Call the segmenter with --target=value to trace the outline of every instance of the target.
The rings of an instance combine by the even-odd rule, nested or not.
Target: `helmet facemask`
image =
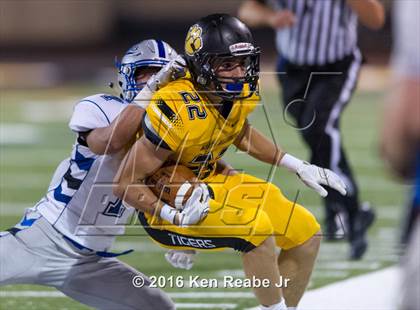
[[[158,70],[177,57],[177,53],[165,41],[150,39],[149,40],[145,40],[131,47],[125,54],[120,63],[116,60],[115,64],[118,70],[118,84],[120,88],[120,97],[127,102],[132,102],[139,92],[143,89],[147,82],[138,83],[136,75],[140,70],[154,69]]]
[[[122,90],[122,96],[126,101],[131,102],[136,96],[144,87],[148,81],[142,82],[137,82],[137,77],[140,70],[145,69],[156,69],[156,72],[160,70],[168,61],[162,61],[158,64],[154,65],[138,63],[133,63],[121,64],[119,67],[119,74],[120,78],[119,85]]]
[[[196,78],[196,80],[204,89],[225,100],[239,100],[251,97],[257,90],[259,77],[259,60],[260,52],[259,48],[251,47],[253,49],[236,53],[222,54],[204,54],[194,56],[202,59],[196,59],[196,63],[200,64],[200,68],[197,68],[199,73]],[[218,72],[218,68],[223,67],[224,64],[236,64],[230,69],[233,70],[238,66],[244,67],[244,75],[239,77],[234,76],[222,75]],[[248,91],[243,91],[246,83],[249,87]]]

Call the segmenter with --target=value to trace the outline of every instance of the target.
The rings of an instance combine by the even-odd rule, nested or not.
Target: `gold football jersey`
[[[217,162],[239,134],[245,123],[248,115],[254,110],[260,99],[257,93],[246,99],[220,103],[219,108],[210,102],[206,95],[198,93],[189,78],[183,78],[172,82],[155,93],[146,111],[143,126],[146,137],[155,144],[173,151],[174,153],[172,160],[188,167],[194,171],[199,178],[203,179],[213,174]],[[250,91],[245,84],[243,92]]]

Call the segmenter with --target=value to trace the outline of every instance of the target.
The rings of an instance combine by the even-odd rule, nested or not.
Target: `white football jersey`
[[[105,251],[110,248],[115,237],[124,233],[124,226],[131,221],[135,209],[123,205],[121,200],[112,194],[113,179],[119,166],[120,160],[108,155],[98,156],[91,151],[83,140],[77,137],[70,157],[62,161],[56,169],[47,193],[35,207],[57,230],[67,237],[86,247],[98,251]],[[76,104],[69,125],[70,129],[77,133],[82,132],[87,132],[96,128],[107,127],[128,104],[117,97],[104,94],[98,94],[85,98]]]

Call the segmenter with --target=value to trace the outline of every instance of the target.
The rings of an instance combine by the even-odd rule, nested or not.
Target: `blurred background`
[[[106,84],[116,80],[115,57],[120,58],[131,45],[147,38],[161,38],[182,53],[186,31],[196,20],[211,13],[222,12],[236,15],[241,0],[168,0],[164,1],[146,0],[0,0],[0,231],[13,226],[23,214],[24,208],[33,206],[44,194],[57,164],[69,155],[75,136],[67,126],[74,105],[83,97],[102,92],[116,94]],[[366,61],[362,70],[357,91],[343,115],[342,130],[344,141],[360,187],[362,200],[370,201],[377,210],[378,220],[369,232],[370,248],[362,261],[347,261],[348,249],[346,242],[322,244],[319,260],[309,287],[313,289],[351,277],[395,265],[399,259],[399,235],[404,202],[409,187],[398,183],[389,176],[378,154],[379,125],[390,77],[389,58],[392,47],[392,0],[383,1],[386,7],[387,18],[385,27],[376,33],[360,26],[358,39]],[[266,28],[253,30],[255,40],[262,49],[262,104],[252,115],[251,122],[290,152],[301,158],[308,158],[308,153],[296,130],[287,125],[283,118],[278,85],[274,74],[276,57],[273,30]],[[119,251],[134,248],[136,252],[122,259],[149,275],[181,275],[192,274],[204,277],[221,277],[226,274],[243,278],[240,259],[230,251],[217,254],[200,254],[194,269],[188,272],[173,269],[163,260],[164,251],[155,245],[136,227],[126,236],[118,238],[114,250]],[[85,309],[69,299],[58,298],[51,289],[27,285],[1,287],[0,301],[4,309]],[[203,297],[181,294],[181,290],[169,289],[177,303],[188,302],[215,304],[214,309],[241,309],[257,305],[250,290],[231,289],[226,291],[240,294],[232,297]],[[273,175],[273,180],[289,198],[295,196],[297,188],[301,191],[300,201],[322,221],[324,214],[319,196],[299,182],[295,176],[281,169]],[[229,150],[225,156],[234,165],[262,178],[270,177],[271,167],[257,162],[244,154]],[[46,296],[37,293],[47,291]]]
[[[0,88],[50,87],[73,81],[107,81],[113,77],[113,60],[115,56],[121,57],[125,51],[136,42],[149,38],[159,38],[166,41],[179,51],[182,51],[186,32],[190,26],[201,17],[211,13],[222,12],[235,15],[242,0],[199,0],[173,0],[167,1],[137,0],[0,0],[0,69],[2,76],[0,83]],[[359,42],[368,64],[386,65],[391,48],[391,0],[384,0],[387,10],[387,24],[380,32],[373,32],[361,27],[359,33]],[[268,28],[253,30],[257,44],[263,49],[262,60],[264,68],[275,60],[274,32]]]

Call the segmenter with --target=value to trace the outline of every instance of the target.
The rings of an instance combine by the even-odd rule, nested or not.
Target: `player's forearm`
[[[111,151],[117,152],[125,147],[134,140],[141,127],[141,121],[145,112],[145,110],[136,106],[130,105],[122,111],[120,115],[116,121],[111,134],[109,142],[109,146]]]
[[[384,25],[385,19],[385,11],[382,3],[377,0],[347,0],[347,3],[358,16],[361,23],[365,26],[371,29],[376,30],[380,29]]]
[[[125,191],[121,190],[115,192],[116,196],[123,200],[124,202],[138,210],[151,214],[158,214],[161,207],[162,203],[154,194],[148,187],[147,185],[142,182],[130,182],[130,184],[122,184],[122,187],[125,188]]]
[[[151,190],[145,182],[145,175],[141,176],[137,181],[133,181],[127,176],[126,171],[123,170],[122,175],[113,180],[118,184],[114,189],[114,194],[130,206],[142,212],[148,213],[177,225],[179,224],[179,214],[173,213],[174,209],[160,200]],[[139,177],[138,173],[135,177]]]
[[[149,142],[143,135],[132,147],[121,163],[118,171],[114,179],[114,194],[136,209],[153,214],[159,211],[155,208],[159,207],[158,199],[148,187],[145,183],[146,178],[159,169],[166,160],[170,153],[169,151],[165,150],[156,151],[156,147]]]
[[[282,158],[284,154],[283,150],[277,146],[269,139],[267,137],[251,126],[247,126],[246,130],[243,134],[241,141],[235,144],[239,149],[247,153],[253,157],[257,159],[266,163],[274,165],[278,165]]]
[[[144,111],[143,109],[134,105],[130,105],[120,113],[120,114],[109,126],[102,128],[98,128],[92,131],[87,137],[87,143],[89,147],[94,153],[99,155],[106,154],[114,154],[120,151],[135,139],[136,134],[139,130]]]
[[[242,3],[239,9],[238,14],[239,18],[248,25],[252,27],[265,26],[270,26],[268,17],[275,14],[274,10],[254,0],[247,0]]]
[[[128,204],[136,209],[153,214],[156,209],[158,199],[148,187],[145,183],[147,173],[137,171],[131,161],[133,157],[133,151],[130,151],[124,159],[114,180],[114,188],[113,190],[114,194]]]
[[[318,194],[325,198],[329,193],[321,185],[326,185],[336,190],[342,195],[346,195],[346,186],[339,176],[330,170],[321,168],[303,161],[289,154],[285,153],[266,137],[250,126],[248,126],[247,135],[243,136],[239,143],[235,144],[242,150],[256,158],[267,163],[278,166],[281,166],[296,174],[302,181],[306,185],[318,192]]]

